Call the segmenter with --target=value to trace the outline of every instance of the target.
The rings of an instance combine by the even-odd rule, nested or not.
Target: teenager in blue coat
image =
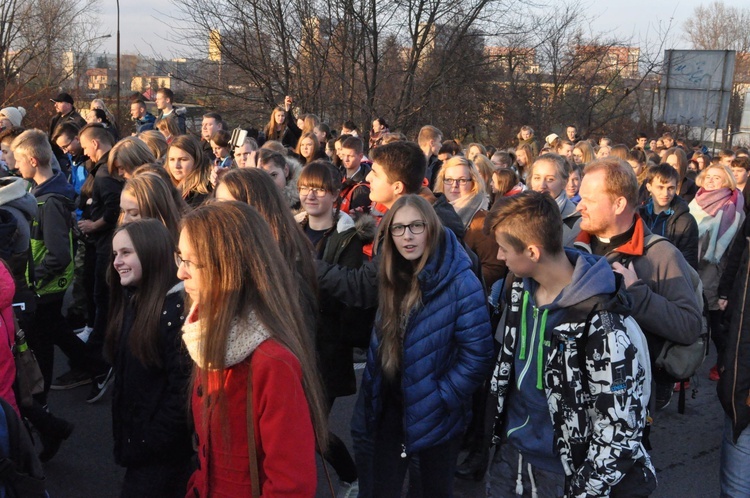
[[[454,234],[443,227],[431,205],[419,196],[407,195],[397,200],[380,223],[379,307],[363,380],[365,420],[375,440],[374,471],[374,496],[399,496],[410,458],[419,456],[423,492],[426,497],[452,496],[453,477],[461,438],[471,417],[471,396],[480,385],[490,369],[493,353],[491,328],[482,285],[471,269],[471,261]]]

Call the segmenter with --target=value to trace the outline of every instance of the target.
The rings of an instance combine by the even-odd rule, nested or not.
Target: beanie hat
[[[26,114],[26,110],[22,107],[7,107],[0,110],[0,116],[8,119],[11,123],[13,127],[20,127],[23,118]]]
[[[554,141],[555,140],[559,138],[558,134],[552,133],[548,135],[547,135],[545,139],[546,143],[550,145],[552,145]]]

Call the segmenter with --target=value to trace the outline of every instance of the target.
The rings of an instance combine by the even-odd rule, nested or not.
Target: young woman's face
[[[558,197],[566,185],[554,164],[547,161],[537,161],[534,166],[530,182],[531,189],[538,192],[548,193],[554,198]]]
[[[476,156],[481,153],[481,152],[479,148],[475,146],[471,146],[468,151],[467,154],[467,158],[469,161],[473,161]]]
[[[170,173],[177,183],[179,183],[195,169],[195,160],[190,154],[183,150],[175,147],[170,147],[168,154],[168,164]]]
[[[599,150],[596,153],[596,158],[598,159],[607,157],[610,155],[611,149],[609,146],[601,146]]]
[[[140,211],[138,203],[135,197],[127,191],[123,190],[121,194],[120,205],[121,215],[122,213],[121,222],[123,224],[140,219],[141,219]]]
[[[314,217],[330,216],[333,212],[333,208],[337,195],[328,191],[321,192],[316,189],[309,188],[307,185],[298,185],[302,207],[309,216]]]
[[[416,261],[420,259],[426,250],[426,240],[427,236],[425,222],[418,210],[411,206],[403,206],[394,216],[390,228],[390,234],[397,250],[407,261]],[[392,233],[399,230],[404,229],[403,233],[399,236]],[[416,231],[421,233],[414,234],[412,230]]]
[[[225,158],[229,155],[229,151],[228,147],[224,147],[220,146],[215,142],[211,139],[210,144],[215,157],[218,158]]]
[[[177,270],[177,275],[184,283],[185,290],[195,305],[200,304],[200,293],[203,287],[202,276],[202,266],[199,257],[196,253],[185,229],[182,229],[180,235],[178,246],[179,257],[182,261]]]
[[[274,113],[274,119],[277,125],[282,125],[285,121],[286,114],[285,111],[281,110],[276,110]]]
[[[644,165],[634,160],[629,160],[626,162],[628,162],[633,169],[633,170],[637,177],[639,175],[643,172],[644,168]]]
[[[315,127],[313,131],[313,132],[317,139],[319,143],[323,144],[326,140],[326,133],[318,128],[319,127]]]
[[[122,286],[132,286],[137,287],[142,279],[142,270],[141,263],[135,250],[131,239],[126,230],[121,230],[112,238],[113,256],[113,265],[120,278],[120,282]]]
[[[379,121],[380,120],[374,120],[372,123],[372,129],[373,133],[379,133],[382,129],[382,127]]]
[[[10,147],[12,140],[4,140],[0,145],[0,150],[2,153],[2,158],[5,162],[8,167],[11,171],[16,169],[16,164],[15,157]]]
[[[306,159],[310,160],[314,150],[314,143],[312,138],[308,137],[301,140],[300,146],[300,152],[302,156]]]
[[[445,172],[443,188],[448,201],[452,202],[468,194],[470,194],[473,188],[473,181],[468,167],[462,165],[447,167]]]
[[[528,160],[526,152],[523,150],[518,150],[516,153],[516,160],[518,164],[522,167],[524,167],[528,166]]]
[[[305,122],[303,118],[298,118],[297,120],[297,124],[298,128],[303,129],[304,129],[304,126]]]
[[[702,188],[707,191],[712,191],[717,190],[723,187],[728,183],[725,172],[721,169],[717,168],[709,168],[704,176]]]
[[[522,140],[528,140],[530,137],[531,139],[531,133],[530,131],[526,129],[522,129],[521,132],[521,136]]]
[[[581,180],[579,172],[575,170],[570,173],[568,181],[566,185],[566,194],[569,199],[577,195],[580,185]]]
[[[583,163],[583,152],[578,148],[574,148],[573,151],[572,156],[573,154],[573,159],[576,165],[582,165]]]
[[[268,173],[271,177],[274,183],[282,192],[286,185],[286,171],[277,167],[274,164],[268,163],[259,166]]]

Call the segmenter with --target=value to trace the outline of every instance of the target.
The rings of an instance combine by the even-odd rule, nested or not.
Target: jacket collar
[[[614,252],[618,252],[622,254],[633,256],[642,256],[644,252],[644,242],[646,233],[646,229],[640,216],[636,213],[635,218],[635,224],[633,236],[625,243],[615,249]],[[575,241],[577,246],[586,246],[590,252],[591,235],[588,233],[582,230],[577,237]]]

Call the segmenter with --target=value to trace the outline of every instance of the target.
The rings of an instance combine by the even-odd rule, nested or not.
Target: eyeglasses
[[[69,144],[59,146],[60,148],[63,152],[67,152],[67,149],[72,146],[73,141],[71,141],[67,143]]]
[[[175,256],[175,262],[178,269],[184,264],[186,270],[189,272],[193,271],[195,269],[200,269],[204,267],[188,260],[182,259],[179,254],[175,253],[174,258]]]
[[[454,179],[450,178],[446,178],[442,181],[445,185],[452,186],[457,183],[459,186],[463,186],[473,181],[471,178],[462,178]]]
[[[400,237],[404,235],[407,228],[414,235],[420,234],[425,231],[426,223],[423,221],[416,221],[406,225],[398,224],[390,226],[390,231],[393,236]]]
[[[298,187],[299,194],[303,197],[307,196],[311,191],[316,197],[320,197],[325,195],[327,191],[325,188],[317,188],[304,186]]]

